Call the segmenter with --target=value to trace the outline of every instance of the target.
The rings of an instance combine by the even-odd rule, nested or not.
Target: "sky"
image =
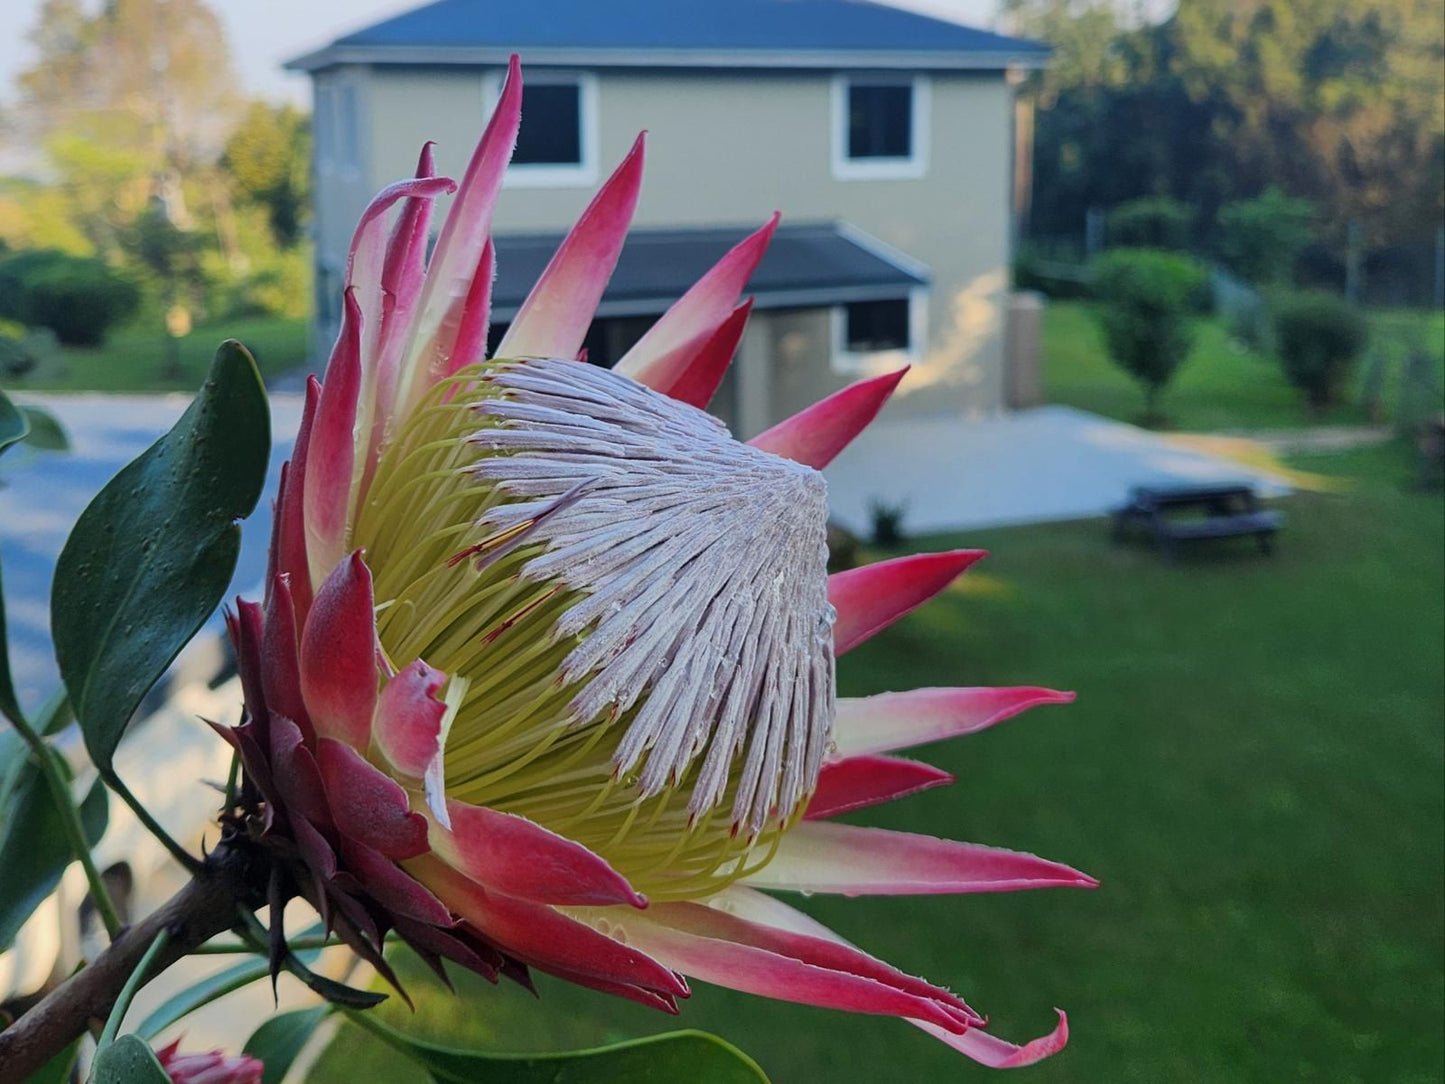
[[[426,0],[209,0],[213,9],[222,17],[241,78],[249,92],[274,99],[287,99],[303,104],[310,100],[306,77],[281,71],[282,61],[326,44],[345,33],[422,4]],[[33,59],[26,32],[34,23],[43,0],[0,0],[6,26],[0,37],[0,101],[13,97],[13,79]],[[896,6],[956,19],[969,25],[990,26],[997,0],[887,0]]]

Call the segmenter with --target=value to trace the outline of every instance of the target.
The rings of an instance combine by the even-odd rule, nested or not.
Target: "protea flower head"
[[[265,1067],[260,1060],[248,1055],[227,1055],[219,1050],[195,1054],[179,1053],[180,1039],[155,1052],[157,1058],[173,1084],[261,1084]]]
[[[689,990],[682,975],[788,1000],[903,1017],[988,1065],[1026,1064],[1063,1046],[1067,1024],[1021,1048],[989,1036],[961,998],[870,957],[760,888],[866,895],[969,892],[1094,883],[1079,872],[1026,854],[832,822],[833,816],[950,781],[946,773],[884,753],[980,729],[1032,705],[1071,699],[1044,689],[931,689],[836,702],[833,659],[936,593],[982,554],[972,551],[915,556],[827,577],[823,467],[876,414],[902,374],[860,382],[743,445],[704,410],[737,346],[750,307],[738,297],[765,249],[777,217],[724,256],[610,371],[576,360],[639,196],[641,137],[560,247],[491,358],[484,357],[493,266],[491,216],[519,125],[521,79],[515,58],[498,104],[460,184],[434,175],[429,144],[414,177],[385,189],[361,217],[348,263],[343,324],[323,381],[311,383],[302,427],[277,500],[269,586],[263,605],[242,602],[230,620],[247,702],[243,724],[225,732],[243,757],[245,786],[227,822],[273,850],[273,902],[301,893],[382,973],[381,935],[393,929],[440,972],[440,958],[523,981],[532,967],[673,1012]],[[431,201],[455,190],[454,200],[428,260]]]

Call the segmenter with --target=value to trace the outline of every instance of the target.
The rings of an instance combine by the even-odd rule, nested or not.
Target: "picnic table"
[[[1136,486],[1131,489],[1128,502],[1114,512],[1114,539],[1119,541],[1126,537],[1132,527],[1140,527],[1153,535],[1167,559],[1173,559],[1181,542],[1233,537],[1254,536],[1263,554],[1271,553],[1273,535],[1283,524],[1283,515],[1277,511],[1261,509],[1254,489],[1245,483],[1175,486]]]

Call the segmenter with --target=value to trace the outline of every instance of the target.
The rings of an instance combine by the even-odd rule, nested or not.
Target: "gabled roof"
[[[907,296],[909,289],[929,283],[928,269],[847,223],[781,225],[744,291],[754,296],[756,308],[809,307]],[[659,315],[752,228],[710,228],[631,230],[597,312],[602,317]],[[497,274],[492,296],[494,320],[511,320],[564,237],[560,234],[495,235]]]
[[[831,68],[844,67],[998,69],[1042,64],[1049,52],[1046,45],[966,27],[865,0],[446,0],[436,1],[343,37],[322,49],[287,62],[292,70],[314,70],[341,63],[486,64],[503,62],[510,53],[519,51],[530,65]]]

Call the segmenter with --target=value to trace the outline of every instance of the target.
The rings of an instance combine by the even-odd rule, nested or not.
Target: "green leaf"
[[[78,1038],[62,1050],[43,1066],[31,1074],[27,1079],[27,1084],[70,1084],[72,1072],[79,1048]]]
[[[22,717],[12,679],[8,657],[8,645],[6,629],[3,584],[3,575],[0,575],[0,715],[17,720]],[[0,404],[1,411],[4,404]]]
[[[9,741],[0,740],[0,791],[5,801],[0,807],[0,881],[0,952],[8,948],[22,925],[55,888],[73,857],[64,826],[42,771],[33,758],[20,756]],[[97,779],[80,806],[81,824],[88,840],[93,846],[103,834],[108,820],[108,793]],[[12,739],[23,748],[23,742],[12,732],[5,732],[0,739]],[[62,764],[62,773],[68,778],[69,774]]]
[[[261,1084],[280,1084],[291,1066],[317,1027],[330,1011],[329,1006],[321,1005],[312,1008],[292,1011],[274,1016],[265,1021],[246,1042],[242,1052],[260,1060],[264,1067]]]
[[[768,1084],[762,1069],[743,1052],[715,1036],[692,1029],[586,1050],[557,1054],[519,1055],[457,1050],[415,1039],[393,1028],[371,1015],[348,1013],[349,1018],[428,1070],[441,1084],[470,1084],[481,1079],[493,1084],[667,1084],[680,1080],[695,1084]]]
[[[269,977],[269,965],[265,958],[249,958],[201,979],[173,995],[149,1014],[135,1029],[136,1033],[147,1039],[153,1039],[167,1027],[199,1008],[255,981]],[[303,954],[313,962],[320,952],[309,951]]]
[[[58,420],[50,411],[36,406],[24,405],[19,408],[29,421],[29,431],[25,439],[32,448],[48,451],[68,451],[70,447],[68,436]]]
[[[253,360],[241,345],[229,340],[217,351],[206,384],[185,414],[167,434],[113,478],[80,516],[58,560],[52,592],[52,626],[57,659],[94,763],[106,775],[127,723],[143,697],[218,605],[233,574],[240,543],[239,521],[252,511],[263,489],[269,452],[269,415],[264,391]]]
[[[161,1066],[153,1051],[147,1044],[136,1036],[127,1034],[122,1036],[99,1053],[92,1068],[89,1084],[171,1084],[170,1077]]]
[[[10,400],[3,391],[0,391],[0,453],[26,436],[29,430],[29,420],[25,413]]]

